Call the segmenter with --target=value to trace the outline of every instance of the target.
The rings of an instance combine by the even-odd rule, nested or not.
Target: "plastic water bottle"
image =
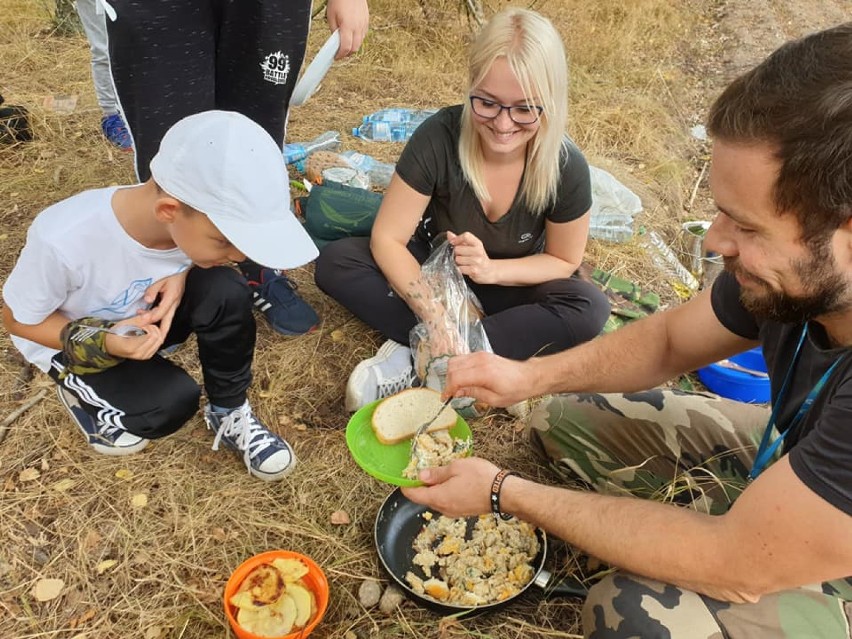
[[[338,154],[353,168],[355,168],[364,172],[368,172],[380,163],[371,156],[351,150],[347,150]]]
[[[406,122],[412,119],[412,115],[416,112],[414,110],[405,108],[391,108],[389,109],[384,109],[364,117],[362,121],[365,122],[391,122],[393,123]]]
[[[368,175],[372,184],[382,187],[388,186],[395,169],[393,164],[386,163],[379,161],[368,155],[351,150],[341,152],[340,156],[353,168]]]
[[[436,112],[435,110],[416,110],[401,108],[381,110],[364,117],[360,126],[353,128],[352,134],[365,140],[372,141],[382,141],[403,142],[408,140],[419,125],[421,123]]]
[[[353,129],[352,134],[357,137],[370,141],[401,142],[407,141],[416,129],[420,122],[398,122],[368,121]]]
[[[697,291],[699,287],[699,282],[693,275],[678,259],[674,252],[656,232],[651,231],[641,235],[641,242],[648,251],[652,261],[660,270],[674,280],[681,282],[691,292]]]
[[[311,141],[299,143],[289,143],[284,145],[283,153],[286,163],[295,165],[298,170],[304,172],[304,161],[311,153],[322,150],[336,150],[340,145],[340,133],[336,131],[326,131]]]
[[[634,233],[632,216],[628,214],[611,213],[609,214],[602,214],[592,217],[590,223],[589,235],[594,239],[620,243],[627,242],[632,238]]]

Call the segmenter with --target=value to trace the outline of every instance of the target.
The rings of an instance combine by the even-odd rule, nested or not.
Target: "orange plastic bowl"
[[[231,626],[238,639],[269,639],[245,630],[238,623],[236,617],[236,608],[229,603],[230,599],[237,591],[239,587],[252,570],[260,565],[268,563],[277,558],[290,558],[302,560],[308,568],[308,574],[302,577],[303,584],[315,594],[317,610],[306,626],[275,639],[296,639],[308,636],[322,619],[328,606],[329,598],[329,587],[327,579],[323,571],[313,560],[306,556],[296,552],[285,550],[272,550],[253,556],[241,564],[232,574],[225,587],[223,603],[225,612]]]

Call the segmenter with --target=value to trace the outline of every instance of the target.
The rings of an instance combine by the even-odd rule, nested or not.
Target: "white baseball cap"
[[[204,214],[237,249],[258,264],[275,269],[286,269],[304,265],[317,257],[318,252],[310,237],[290,209],[289,187],[286,167],[281,150],[270,135],[259,125],[247,117],[235,112],[211,110],[186,117],[174,124],[163,137],[158,152],[150,162],[151,176],[164,192]]]

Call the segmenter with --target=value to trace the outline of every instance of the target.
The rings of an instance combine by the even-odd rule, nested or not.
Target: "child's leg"
[[[235,408],[243,404],[252,378],[252,366],[256,336],[256,327],[251,308],[251,294],[247,284],[237,271],[227,267],[200,268],[194,266],[188,273],[183,297],[173,319],[172,326],[166,340],[166,345],[182,342],[192,333],[196,334],[206,394],[210,403],[227,408]]]
[[[215,68],[216,108],[240,112],[261,125],[273,138],[279,147],[283,146],[289,103],[304,57],[310,23],[311,0],[266,0],[262,2],[218,2],[217,28],[218,34]],[[240,270],[253,287],[255,307],[261,311],[273,330],[285,335],[297,335],[311,332],[319,322],[319,315],[295,290],[294,284],[285,276],[248,261],[240,264]]]
[[[175,2],[171,0],[124,0],[113,5],[118,15],[115,21],[107,20],[110,61],[115,88],[128,127],[133,138],[137,176],[141,182],[150,178],[149,163],[158,150],[163,135],[176,122],[184,117],[216,107],[215,65],[216,57],[216,20],[211,2],[195,0]]]
[[[238,111],[263,126],[279,145],[283,144],[289,102],[304,58],[310,22],[311,0],[267,0],[263,2],[219,2],[218,33],[216,60],[216,108]]]
[[[599,334],[609,316],[610,306],[606,297],[596,286],[575,277],[542,283],[536,286],[516,287],[469,284],[482,303],[486,316],[483,323],[494,353],[513,359],[525,359],[533,356],[559,352],[591,339]]]
[[[105,15],[97,12],[96,0],[76,0],[75,5],[90,46],[92,77],[97,100],[104,115],[118,114],[118,106],[112,82],[108,52]]]
[[[146,440],[166,436],[177,430],[197,412],[200,389],[193,379],[179,367],[157,355],[148,361],[128,360],[98,373],[81,375],[69,374],[60,380],[59,375],[64,369],[64,355],[60,353],[55,356],[49,374],[65,393],[63,400],[69,410],[82,409],[91,419],[91,423],[81,423],[82,415],[75,414],[75,420],[86,433],[90,443],[98,450],[107,454],[121,454],[110,451],[110,440],[103,437],[105,431],[112,437],[118,437],[123,430]]]
[[[296,454],[286,441],[266,428],[252,410],[246,398],[246,393],[251,381],[251,370],[255,341],[255,324],[250,304],[251,294],[246,282],[237,271],[226,267],[203,268],[195,267],[188,272],[184,295],[174,317],[167,343],[182,341],[191,331],[196,333],[200,360],[209,404],[204,414],[208,427],[215,432],[214,451],[223,442],[240,453],[250,473],[264,480],[281,479],[296,467]]]

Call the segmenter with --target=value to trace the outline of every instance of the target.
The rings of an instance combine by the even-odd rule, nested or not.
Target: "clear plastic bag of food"
[[[432,301],[443,310],[436,319],[431,320],[429,327],[420,316],[419,322],[410,332],[410,342],[414,357],[415,369],[422,384],[442,392],[446,380],[448,360],[451,356],[480,351],[493,352],[482,322],[484,314],[481,304],[469,287],[455,263],[453,247],[445,240],[441,241],[421,267],[421,277],[432,297]],[[476,416],[473,398],[455,398],[452,403],[453,408],[464,416]]]

